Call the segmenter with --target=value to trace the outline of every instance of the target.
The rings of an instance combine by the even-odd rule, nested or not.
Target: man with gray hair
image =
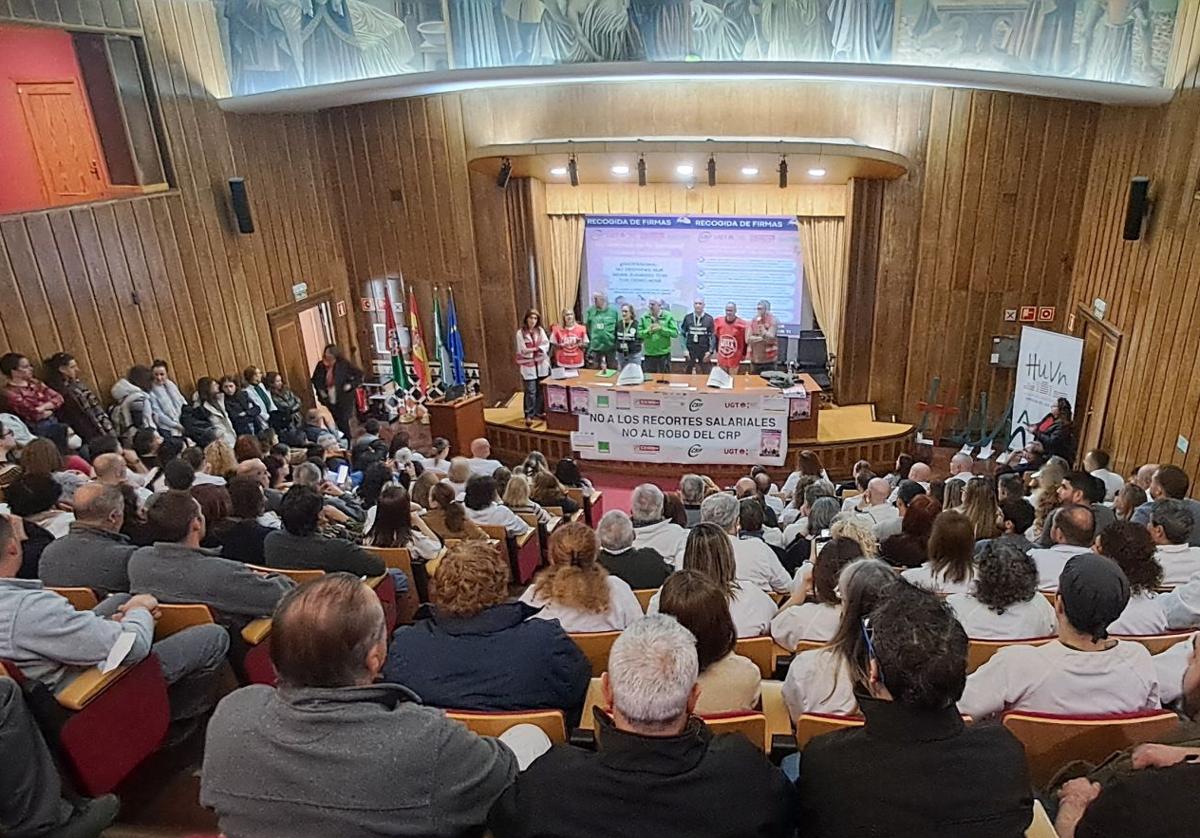
[[[551,834],[565,838],[591,838],[600,832],[613,833],[617,824],[623,834],[668,838],[703,835],[791,836],[794,829],[794,792],[780,771],[745,736],[714,736],[701,720],[691,715],[700,694],[695,637],[668,615],[650,615],[631,624],[614,643],[601,685],[604,710],[595,711],[597,750],[589,751],[564,745],[554,747],[534,763],[498,801],[488,820],[495,838],[518,838]]]
[[[756,315],[748,324],[746,340],[749,348],[752,372],[756,374],[775,369],[778,356],[778,341],[777,337],[778,323],[777,319],[771,312],[770,300],[762,299],[757,302]]]
[[[323,495],[325,507],[334,509],[343,515],[360,523],[366,522],[366,513],[352,494],[344,491],[325,478],[319,466],[309,461],[295,467],[293,471],[293,485],[311,486]]]
[[[634,547],[639,549],[648,548],[654,550],[663,557],[673,556],[680,550],[687,537],[687,530],[671,521],[664,519],[664,494],[656,484],[645,483],[638,486],[633,490],[630,501],[632,523],[635,529]]]
[[[1194,525],[1192,512],[1183,501],[1174,499],[1162,499],[1154,502],[1150,511],[1150,518],[1147,529],[1156,547],[1155,556],[1163,570],[1162,585],[1172,587],[1184,585],[1196,574],[1200,572],[1200,547],[1189,546],[1189,537]]]
[[[775,551],[762,539],[748,535],[743,537],[738,533],[740,508],[738,500],[729,492],[720,492],[705,499],[701,507],[701,522],[716,524],[728,534],[734,554],[737,580],[769,592],[789,593],[792,588],[792,580],[782,565]],[[686,540],[675,553],[673,563],[677,570],[683,568],[686,545]]]
[[[680,480],[680,495],[687,518],[686,528],[690,529],[700,522],[700,508],[704,498],[705,484],[703,479],[698,475],[689,473],[682,476]]]
[[[634,548],[635,533],[631,519],[622,510],[609,510],[599,521],[596,532],[601,548],[597,559],[611,574],[623,580],[634,589],[658,589],[673,571],[673,567],[664,561],[663,557],[651,548]]]
[[[958,480],[963,482],[964,484],[974,476],[973,471],[973,458],[968,454],[963,453],[960,451],[952,456],[949,466],[950,475],[946,480]]]
[[[44,548],[37,573],[45,585],[55,587],[88,587],[102,595],[129,591],[128,562],[136,547],[121,531],[124,521],[124,500],[121,489],[116,486],[93,481],[76,488],[74,499],[74,519],[67,535],[52,542]]]

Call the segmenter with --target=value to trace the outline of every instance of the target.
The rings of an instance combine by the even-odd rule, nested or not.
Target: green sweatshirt
[[[673,315],[664,308],[660,313],[658,320],[660,327],[659,331],[651,331],[651,326],[655,319],[649,311],[643,314],[639,321],[638,332],[643,341],[644,347],[644,355],[653,357],[669,355],[672,340],[678,333],[678,328]]]
[[[596,352],[608,352],[613,350],[615,346],[615,332],[618,316],[616,310],[610,306],[602,310],[593,306],[588,308],[585,314],[584,323],[587,329],[589,342],[588,350]]]

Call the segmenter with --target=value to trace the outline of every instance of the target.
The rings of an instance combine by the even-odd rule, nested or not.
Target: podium
[[[486,438],[486,427],[484,415],[484,398],[481,394],[449,401],[426,402],[425,406],[429,412],[430,432],[433,437],[445,437],[450,443],[452,455],[470,456],[470,444],[475,438]]]

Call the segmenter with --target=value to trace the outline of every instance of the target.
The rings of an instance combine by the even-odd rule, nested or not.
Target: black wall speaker
[[[244,178],[229,178],[229,186],[232,205],[236,220],[238,231],[243,234],[250,234],[255,232],[246,186]]]
[[[1149,184],[1149,178],[1144,176],[1135,176],[1130,181],[1127,207],[1124,224],[1123,240],[1134,241],[1141,239],[1145,221],[1150,209],[1150,201],[1148,196]]]

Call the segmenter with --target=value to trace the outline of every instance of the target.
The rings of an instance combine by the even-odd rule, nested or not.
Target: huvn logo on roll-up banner
[[[1079,381],[1083,340],[1075,337],[1032,327],[1024,326],[1021,333],[1011,424],[1010,450],[1019,450],[1032,438],[1027,426],[1040,422],[1048,413],[1058,398],[1066,398],[1074,408]]]

